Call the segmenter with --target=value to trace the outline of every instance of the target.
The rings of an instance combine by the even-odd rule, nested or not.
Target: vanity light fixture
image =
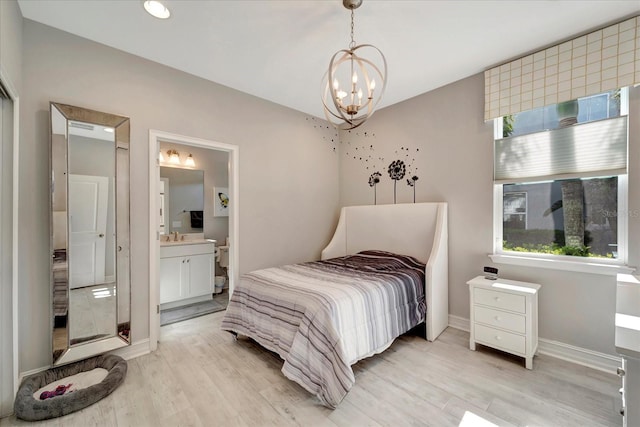
[[[387,76],[387,65],[385,57],[379,49],[369,44],[356,45],[354,38],[354,10],[360,6],[363,0],[343,0],[343,6],[351,11],[351,40],[348,49],[340,50],[334,54],[330,61],[328,70],[323,77],[322,86],[324,91],[323,100],[324,110],[327,120],[335,126],[346,130],[353,129],[361,125],[372,116],[385,91]],[[332,120],[337,118],[338,124]]]
[[[179,154],[176,150],[172,149],[171,149],[167,151],[168,158],[168,162],[172,164],[178,165],[181,163],[180,160]]]
[[[175,149],[170,149],[166,151],[166,155],[163,155],[162,151],[159,152],[158,159],[160,165],[168,166],[172,167],[176,167],[195,168],[195,160],[192,154],[190,153],[183,162],[181,159],[180,153]]]
[[[146,0],[143,4],[146,11],[151,15],[159,19],[165,19],[169,18],[171,14],[168,8],[159,1],[155,0]]]

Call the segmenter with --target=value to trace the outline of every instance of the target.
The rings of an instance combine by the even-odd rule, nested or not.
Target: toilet
[[[221,268],[224,270],[225,274],[224,276],[216,276],[215,281],[215,293],[221,293],[223,289],[226,285],[228,273],[229,261],[229,252],[228,237],[227,239],[226,244],[221,246],[216,246],[216,260]]]

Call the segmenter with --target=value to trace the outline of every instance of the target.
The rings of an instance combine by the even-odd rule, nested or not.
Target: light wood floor
[[[84,426],[409,426],[452,426],[477,427],[494,426],[620,426],[622,422],[618,414],[620,381],[616,376],[544,356],[534,357],[534,371],[524,369],[522,360],[485,348],[473,352],[468,349],[468,333],[450,328],[433,344],[415,336],[400,337],[386,352],[355,364],[356,383],[338,408],[332,411],[320,405],[318,400],[280,373],[281,359],[246,338],[234,341],[231,335],[219,329],[223,311],[162,328],[158,352],[129,361],[129,370],[125,382],[108,397],[88,408],[67,416],[41,423],[24,423],[12,417],[0,420],[0,427],[19,425]]]

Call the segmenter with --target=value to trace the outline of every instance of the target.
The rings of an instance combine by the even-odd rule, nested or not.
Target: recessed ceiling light
[[[147,12],[153,16],[160,19],[166,19],[170,17],[170,10],[159,1],[155,0],[145,0],[144,3],[144,7]]]

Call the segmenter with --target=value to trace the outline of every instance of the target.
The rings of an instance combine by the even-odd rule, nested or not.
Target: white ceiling
[[[332,54],[349,46],[350,12],[337,0],[165,0],[173,15],[165,21],[153,18],[144,11],[141,0],[17,0],[24,17],[142,57],[318,117],[323,117],[320,83]],[[614,1],[537,0],[533,1],[487,1],[365,0],[355,14],[355,39],[358,44],[366,43],[375,45],[385,54],[388,64],[388,84],[381,106],[388,106],[482,71],[490,67],[572,37],[640,13],[640,0]]]

